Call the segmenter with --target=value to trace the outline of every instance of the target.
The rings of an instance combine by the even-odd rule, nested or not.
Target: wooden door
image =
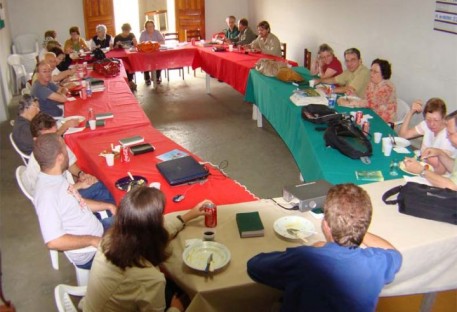
[[[102,24],[106,25],[107,29],[107,33],[112,36],[116,36],[115,29],[114,8],[113,4],[113,0],[83,0],[83,5],[85,25],[85,29],[86,39],[89,39],[96,35],[96,31],[95,29],[97,25]]]
[[[201,38],[205,38],[205,0],[175,0],[176,29],[179,35],[179,41],[185,41],[185,29],[193,30],[198,29],[200,30]]]

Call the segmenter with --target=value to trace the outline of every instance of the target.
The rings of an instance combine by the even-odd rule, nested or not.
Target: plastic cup
[[[374,141],[377,145],[378,144],[381,142],[382,135],[383,134],[379,132],[375,132],[374,135]]]
[[[233,52],[233,44],[231,44],[227,47],[229,47],[229,51],[232,52]]]
[[[203,232],[203,240],[206,241],[214,241],[215,237],[215,231],[212,229],[205,229]]]
[[[315,80],[314,79],[309,81],[309,86],[312,88],[316,87],[315,86]]]
[[[382,150],[385,156],[387,157],[391,155],[392,147],[393,149],[392,143],[390,139],[391,138],[382,138]]]
[[[153,182],[151,183],[150,183],[149,187],[158,189],[159,191],[161,187],[161,183],[159,182]]]
[[[110,153],[105,155],[107,165],[110,166],[114,166],[114,154]]]
[[[96,128],[96,120],[89,120],[89,125],[91,130],[95,130]]]

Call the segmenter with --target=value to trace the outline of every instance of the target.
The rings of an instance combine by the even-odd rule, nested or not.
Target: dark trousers
[[[144,72],[144,80],[146,81],[151,80],[150,76],[150,72],[146,71],[148,72]],[[157,79],[161,78],[161,71],[163,70],[156,70],[156,77]]]

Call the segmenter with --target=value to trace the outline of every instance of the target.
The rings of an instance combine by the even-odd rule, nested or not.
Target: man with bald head
[[[76,71],[75,69],[70,69],[63,71],[61,71],[57,68],[58,62],[59,64],[56,54],[52,52],[46,52],[44,55],[44,61],[49,64],[49,65],[51,69],[52,82],[56,83],[57,84],[61,84],[66,81],[64,81],[64,80],[73,75]]]
[[[45,61],[40,61],[37,66],[37,80],[33,83],[31,91],[31,95],[39,99],[40,106],[40,110],[49,114],[54,117],[58,117],[62,116],[63,112],[62,108],[58,106],[67,101],[66,94],[68,90],[64,87],[60,87],[53,82],[52,81],[52,71],[50,65]]]

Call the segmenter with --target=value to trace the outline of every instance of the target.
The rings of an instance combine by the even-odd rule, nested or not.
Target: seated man
[[[67,180],[70,184],[74,184],[73,187],[78,190],[83,198],[96,200],[114,204],[115,202],[113,197],[104,184],[99,181],[93,176],[82,171],[77,164],[77,159],[73,152],[66,145],[69,162],[69,168],[65,170],[65,175]],[[34,140],[41,135],[48,133],[56,133],[56,122],[52,117],[44,113],[40,113],[34,118],[33,118],[30,126],[32,135]],[[23,173],[22,178],[25,187],[32,196],[35,194],[35,188],[37,179],[40,169],[35,157],[32,153],[26,169]],[[75,184],[73,176],[77,179]]]
[[[239,32],[238,28],[236,25],[236,18],[233,16],[228,16],[226,19],[226,23],[228,27],[229,28],[224,29],[223,31],[225,38],[226,39],[230,40],[234,39],[238,36]]]
[[[392,282],[402,263],[402,256],[389,242],[373,234],[366,232],[371,221],[372,211],[371,201],[366,191],[353,184],[340,184],[331,188],[327,196],[324,206],[324,218],[322,222],[322,230],[327,242],[318,242],[311,246],[303,246],[287,249],[283,252],[262,253],[250,259],[247,265],[249,275],[255,280],[284,291],[281,311],[375,311],[379,295],[385,284]],[[359,248],[362,243],[368,248]]]
[[[262,21],[257,25],[258,37],[250,43],[250,44],[245,46],[245,48],[250,49],[255,52],[260,52],[264,54],[268,54],[277,56],[281,58],[281,45],[280,41],[277,36],[271,33],[271,29],[269,23],[266,21]]]
[[[37,99],[27,94],[24,94],[19,102],[18,112],[18,116],[15,120],[12,132],[14,141],[20,150],[25,154],[30,155],[32,151],[33,147],[33,139],[30,127],[31,120],[40,112],[40,107],[39,103]],[[57,131],[58,134],[61,135],[70,127],[76,127],[78,123],[77,120],[72,120],[62,125]]]
[[[44,61],[48,64],[49,64],[51,71],[52,79],[51,81],[57,84],[64,85],[65,80],[76,73],[76,69],[75,68],[66,70],[64,71],[60,71],[57,67],[58,63],[60,63],[55,53],[53,52],[46,52],[44,55]],[[66,87],[70,87],[76,85],[73,83],[67,83]]]
[[[59,117],[63,115],[63,110],[58,105],[62,104],[67,101],[66,94],[68,90],[64,87],[60,87],[52,82],[52,71],[48,63],[44,61],[40,61],[37,66],[37,80],[33,83],[31,91],[31,95],[38,98],[40,105],[40,110],[49,114],[54,117]]]
[[[114,214],[116,210],[116,205],[82,198],[78,192],[65,178],[63,174],[68,167],[68,154],[63,139],[56,134],[48,133],[40,136],[36,139],[33,151],[41,170],[38,176],[34,198],[34,204],[39,221],[42,234],[47,247],[51,249],[66,251],[92,246],[97,248],[104,231],[112,222],[111,217],[103,220],[104,225],[96,218],[92,212],[110,209]],[[79,268],[90,269],[95,252],[85,253],[71,253],[67,254]]]
[[[344,56],[347,69],[339,75],[329,78],[321,79],[317,79],[315,83],[338,84],[339,86],[334,89],[334,93],[345,93],[348,95],[353,95],[357,96],[361,98],[365,98],[365,91],[369,81],[370,81],[370,70],[362,64],[361,56],[359,50],[355,48],[351,48],[344,51]]]
[[[252,31],[250,27],[248,27],[248,21],[246,18],[242,18],[241,20],[240,18],[238,25],[239,33],[236,37],[232,39],[228,39],[227,41],[235,44],[241,46],[249,44],[258,37],[257,36],[253,31]]]
[[[457,191],[457,158],[454,159],[444,150],[436,148],[427,148],[422,153],[421,157],[424,159],[434,158],[451,173],[450,177],[446,177],[429,170],[419,162],[413,158],[405,158],[405,169],[412,173],[418,174],[429,181],[434,186],[451,189]],[[445,121],[446,121],[447,137],[453,146],[457,148],[457,110],[446,116]]]

